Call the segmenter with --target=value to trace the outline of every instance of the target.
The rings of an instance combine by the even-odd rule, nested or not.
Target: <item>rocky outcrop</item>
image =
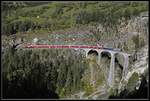
[[[88,93],[84,90],[83,90],[79,93],[74,94],[73,93],[71,98],[78,99],[108,99],[111,95],[116,96],[120,95],[121,92],[122,94],[126,90],[130,93],[126,93],[128,94],[133,92],[133,94],[135,90],[139,90],[141,86],[143,81],[142,81],[143,74],[147,79],[148,72],[145,71],[148,71],[148,44],[146,40],[148,40],[148,37],[146,37],[148,34],[148,24],[147,26],[148,21],[147,17],[143,17],[145,13],[144,13],[137,17],[136,18],[132,18],[122,29],[119,29],[122,31],[120,35],[109,41],[107,39],[106,41],[105,47],[112,47],[121,48],[122,50],[123,51],[131,54],[129,62],[130,62],[129,68],[129,72],[127,74],[124,78],[123,80],[122,75],[122,70],[124,63],[124,58],[120,55],[116,55],[115,72],[115,85],[113,89],[108,87],[106,82],[101,84],[96,85],[92,91],[87,95],[85,94]],[[105,79],[104,80],[104,81],[108,80],[105,78],[108,78],[108,73],[110,61],[110,59],[105,57],[105,58],[102,59],[99,68],[98,67],[96,71],[95,69],[95,75],[97,71],[97,73],[100,73],[99,69],[101,68],[101,70],[103,73]],[[87,73],[87,76],[85,76],[85,79],[91,81],[90,76],[89,77]],[[101,25],[98,30],[103,31],[103,27]],[[94,65],[91,67],[96,69]],[[139,46],[138,47],[135,45],[139,44]],[[98,82],[98,80],[97,80],[94,82]],[[135,39],[137,38],[138,40]],[[90,73],[88,74],[91,75]],[[147,81],[148,83],[148,78]],[[90,72],[90,68],[89,71]]]

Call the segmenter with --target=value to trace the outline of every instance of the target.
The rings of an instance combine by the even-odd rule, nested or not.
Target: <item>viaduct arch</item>
[[[122,75],[122,79],[127,75],[129,62],[129,57],[130,55],[129,54],[118,51],[115,51],[103,49],[84,49],[86,53],[86,57],[90,54],[96,54],[97,57],[98,55],[98,61],[97,61],[99,65],[101,61],[101,59],[103,54],[108,54],[111,60],[110,59],[110,64],[108,77],[107,82],[110,87],[113,87],[114,85],[115,77],[114,73],[115,75],[115,59],[117,55],[121,55],[123,58],[124,62],[122,67],[123,67]]]
[[[122,55],[124,59],[123,68],[122,78],[124,79],[124,78],[127,74],[128,70],[129,58],[130,55],[126,53],[120,52],[120,51],[109,48],[105,48],[101,46],[93,46],[83,45],[85,46],[79,45],[31,45],[33,44],[29,45],[31,44],[27,45],[26,44],[25,48],[69,48],[77,50],[79,49],[83,49],[85,52],[86,58],[89,54],[93,54],[92,53],[96,54],[97,58],[97,63],[100,64],[101,58],[103,53],[108,53],[111,59],[110,62],[110,66],[109,70],[108,77],[107,81],[109,86],[112,87],[114,86],[114,80],[115,78],[114,79],[115,74],[114,76],[115,72],[115,57],[117,54],[121,54]]]

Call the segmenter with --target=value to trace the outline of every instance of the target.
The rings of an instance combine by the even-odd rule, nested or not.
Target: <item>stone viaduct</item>
[[[35,45],[29,44],[31,45],[26,45],[25,48],[69,48],[77,50],[81,49],[85,51],[86,58],[89,54],[93,53],[97,54],[97,63],[100,64],[102,56],[102,54],[106,53],[110,55],[111,58],[110,63],[110,67],[108,77],[107,82],[110,87],[113,87],[114,85],[114,81],[115,77],[114,79],[115,65],[115,56],[118,54],[123,56],[124,60],[123,69],[122,78],[124,78],[127,74],[128,70],[129,58],[130,54],[124,53],[119,50],[118,50],[111,48],[105,48],[102,46],[96,46],[80,45]]]

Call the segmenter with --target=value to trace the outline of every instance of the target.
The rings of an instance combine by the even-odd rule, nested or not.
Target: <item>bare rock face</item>
[[[105,32],[105,28],[100,24],[99,25],[97,28],[98,32],[100,33],[104,33]]]
[[[24,41],[23,40],[22,38],[18,38],[16,41],[16,44],[20,44]]]

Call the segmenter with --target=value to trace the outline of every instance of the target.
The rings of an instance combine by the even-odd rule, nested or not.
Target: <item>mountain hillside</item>
[[[36,99],[40,98],[45,99],[117,99],[128,99],[132,98],[137,99],[147,99],[148,90],[147,89],[149,81],[148,68],[148,47],[149,25],[148,18],[149,20],[148,2],[142,1],[65,1],[48,1],[34,2],[22,1],[4,2],[1,3],[2,25],[2,29],[1,34],[2,38],[2,42],[1,46],[2,50],[1,54],[2,56],[1,63],[2,61],[2,88],[3,98],[7,99],[12,98],[19,99],[17,98],[26,99]],[[114,86],[110,87],[108,84],[108,77],[110,66],[111,58],[110,54],[104,52],[99,63],[97,54],[91,53],[86,57],[85,53],[82,49],[77,50],[71,49],[25,49],[23,45],[29,44],[64,45],[102,45],[106,48],[120,49],[121,52],[130,54],[127,75],[122,79],[122,75],[125,59],[120,55],[116,55],[114,64],[115,66],[115,77]]]

